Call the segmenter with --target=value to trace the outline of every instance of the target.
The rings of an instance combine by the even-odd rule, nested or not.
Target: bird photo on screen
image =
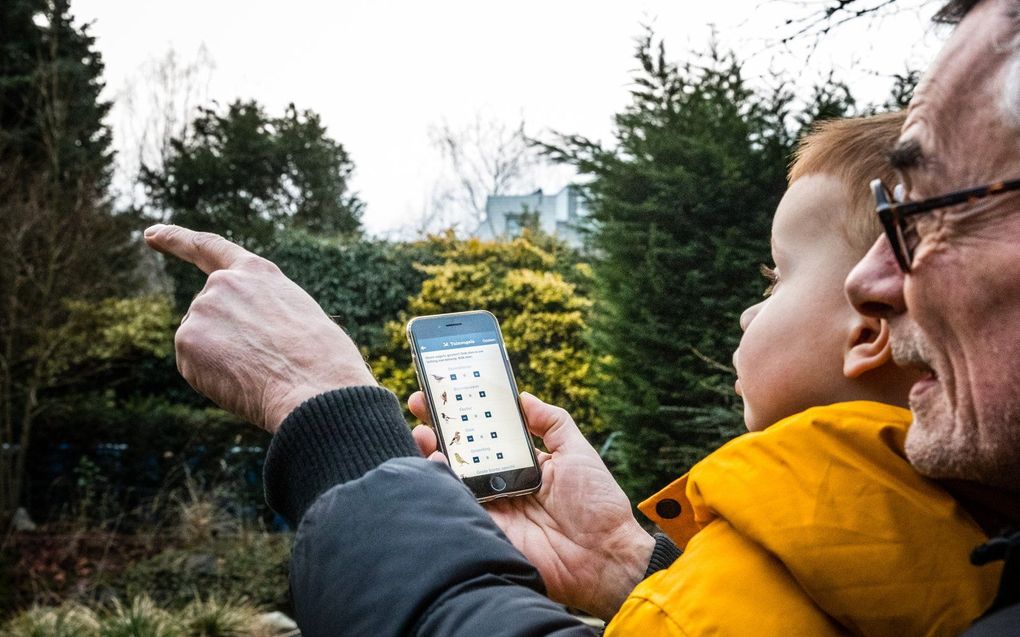
[[[432,378],[433,378],[438,382],[440,382],[444,380],[446,376],[443,376],[435,374],[431,374]]]
[[[446,422],[450,421],[450,417],[445,414],[445,412],[441,412],[441,416]]]
[[[458,443],[461,439],[461,434],[458,430],[448,444],[452,445]]]
[[[447,403],[448,397],[447,393],[445,390],[441,395],[442,400],[444,405]]]
[[[469,464],[468,462],[463,459],[460,455],[460,454],[455,452],[454,455],[456,461],[460,464]]]

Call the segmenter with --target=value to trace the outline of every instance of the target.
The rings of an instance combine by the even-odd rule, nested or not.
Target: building
[[[581,247],[582,241],[579,227],[589,214],[577,186],[568,185],[554,195],[548,195],[539,190],[527,195],[489,196],[486,202],[486,220],[482,222],[473,235],[483,240],[505,239],[517,236],[527,227],[557,237],[573,247]]]

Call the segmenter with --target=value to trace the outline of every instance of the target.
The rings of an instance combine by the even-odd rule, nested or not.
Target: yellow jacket
[[[901,637],[959,634],[990,605],[997,587],[1002,565],[970,566],[969,552],[987,537],[953,499],[938,486],[916,474],[904,458],[903,445],[911,414],[901,408],[861,401],[814,408],[787,418],[765,431],[742,436],[709,455],[686,475],[638,506],[686,551],[672,566],[649,577],[636,587],[606,630],[607,637],[626,635],[731,635],[740,637],[858,635]]]

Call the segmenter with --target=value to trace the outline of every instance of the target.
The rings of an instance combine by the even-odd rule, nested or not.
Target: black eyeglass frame
[[[905,236],[906,227],[905,220],[909,217],[930,212],[937,209],[964,203],[969,203],[990,196],[1001,194],[1020,189],[1020,179],[1007,180],[954,192],[915,202],[905,202],[899,203],[891,201],[891,192],[881,179],[873,179],[870,185],[876,202],[876,212],[883,226],[886,235],[899,266],[904,273],[909,273],[911,269],[910,265],[913,258],[913,248],[908,248]]]

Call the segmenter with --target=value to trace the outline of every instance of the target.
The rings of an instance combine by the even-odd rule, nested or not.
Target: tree
[[[103,122],[111,105],[101,99],[103,62],[86,27],[75,26],[68,0],[11,0],[3,5],[0,27],[0,120],[0,161],[9,167],[16,160],[21,174],[36,174],[47,169],[53,182],[68,190],[76,184],[87,185],[92,198],[101,199],[108,184],[112,168],[111,131]]]
[[[184,57],[171,48],[159,57],[148,60],[139,67],[138,71],[118,92],[114,111],[119,115],[117,124],[122,136],[121,149],[117,154],[118,168],[126,183],[120,185],[128,191],[119,194],[137,208],[145,207],[141,173],[143,166],[154,172],[164,172],[167,159],[170,157],[172,140],[186,136],[188,126],[202,104],[208,103],[208,88],[215,65],[203,44],[192,58]]]
[[[76,25],[65,0],[13,0],[0,6],[0,189],[0,439],[0,515],[9,514],[21,499],[26,456],[32,437],[32,425],[45,406],[46,392],[65,380],[62,360],[68,353],[68,331],[59,329],[74,314],[70,300],[92,301],[123,293],[131,284],[137,261],[137,246],[131,242],[132,219],[112,214],[106,195],[111,169],[110,132],[103,120],[110,106],[101,100],[103,62],[86,27]]]
[[[649,32],[636,48],[641,70],[635,77],[631,104],[615,117],[615,147],[606,147],[579,136],[563,135],[543,148],[557,160],[570,163],[592,178],[586,189],[593,220],[590,236],[595,255],[596,304],[592,319],[596,354],[605,362],[600,408],[608,427],[621,432],[612,451],[622,485],[634,497],[644,496],[683,473],[692,463],[742,429],[731,386],[732,373],[717,361],[728,361],[739,339],[738,316],[761,292],[756,265],[768,260],[770,218],[785,188],[785,160],[797,135],[788,126],[790,95],[782,88],[762,99],[746,85],[736,59],[713,48],[700,61],[679,66],[667,61],[662,42],[656,47]]]
[[[484,117],[481,113],[476,113],[474,121],[458,130],[446,123],[432,128],[430,134],[432,142],[439,150],[450,172],[437,188],[429,211],[423,217],[420,230],[424,232],[445,230],[463,224],[472,230],[486,223],[486,206],[488,197],[509,194],[515,189],[534,190],[534,170],[541,162],[541,156],[530,146],[523,120],[513,125]],[[492,235],[498,234],[495,229],[489,228]]]
[[[167,212],[170,221],[198,229],[214,231],[249,247],[267,246],[277,229],[286,226],[327,234],[357,233],[364,204],[348,188],[354,165],[343,146],[328,137],[319,116],[310,110],[299,111],[291,104],[282,117],[269,117],[255,101],[236,101],[221,114],[213,108],[201,108],[185,136],[172,139],[163,170],[147,166],[142,169],[142,179],[155,209]]]
[[[289,106],[282,117],[269,117],[255,101],[236,101],[220,112],[213,108],[200,108],[186,135],[171,140],[169,152],[162,167],[144,166],[141,177],[154,216],[195,229],[215,232],[258,252],[269,246],[280,229],[290,227],[327,235],[358,234],[364,203],[348,188],[354,165],[343,146],[329,137],[317,113]],[[178,305],[184,308],[201,286],[203,279],[187,264],[167,263],[167,271],[175,280]]]
[[[893,74],[893,85],[890,96],[883,105],[884,110],[899,110],[906,109],[910,102],[913,96],[915,88],[920,80],[921,72],[915,69],[911,69],[907,68],[902,74]]]
[[[826,120],[837,119],[857,115],[857,104],[847,84],[834,78],[834,74],[830,72],[826,81],[813,87],[812,94],[807,103],[804,111],[799,114],[795,118],[801,132],[806,132],[815,124]]]
[[[907,4],[899,0],[832,0],[824,3],[803,2],[800,10],[794,16],[787,19],[780,31],[780,41],[784,44],[800,38],[812,38],[816,43],[831,32],[848,23],[862,19],[872,19],[890,13],[899,4]]]
[[[405,332],[406,322],[412,316],[471,310],[483,308],[493,312],[500,321],[510,359],[520,388],[569,410],[587,435],[601,436],[602,426],[596,390],[597,372],[586,338],[592,303],[590,299],[590,270],[572,251],[550,238],[529,233],[508,243],[453,239],[452,235],[431,238],[426,244],[431,252],[441,257],[440,263],[420,267],[426,276],[419,293],[411,298],[406,311],[386,325],[387,345],[369,357],[380,382],[402,397],[418,389]]]

